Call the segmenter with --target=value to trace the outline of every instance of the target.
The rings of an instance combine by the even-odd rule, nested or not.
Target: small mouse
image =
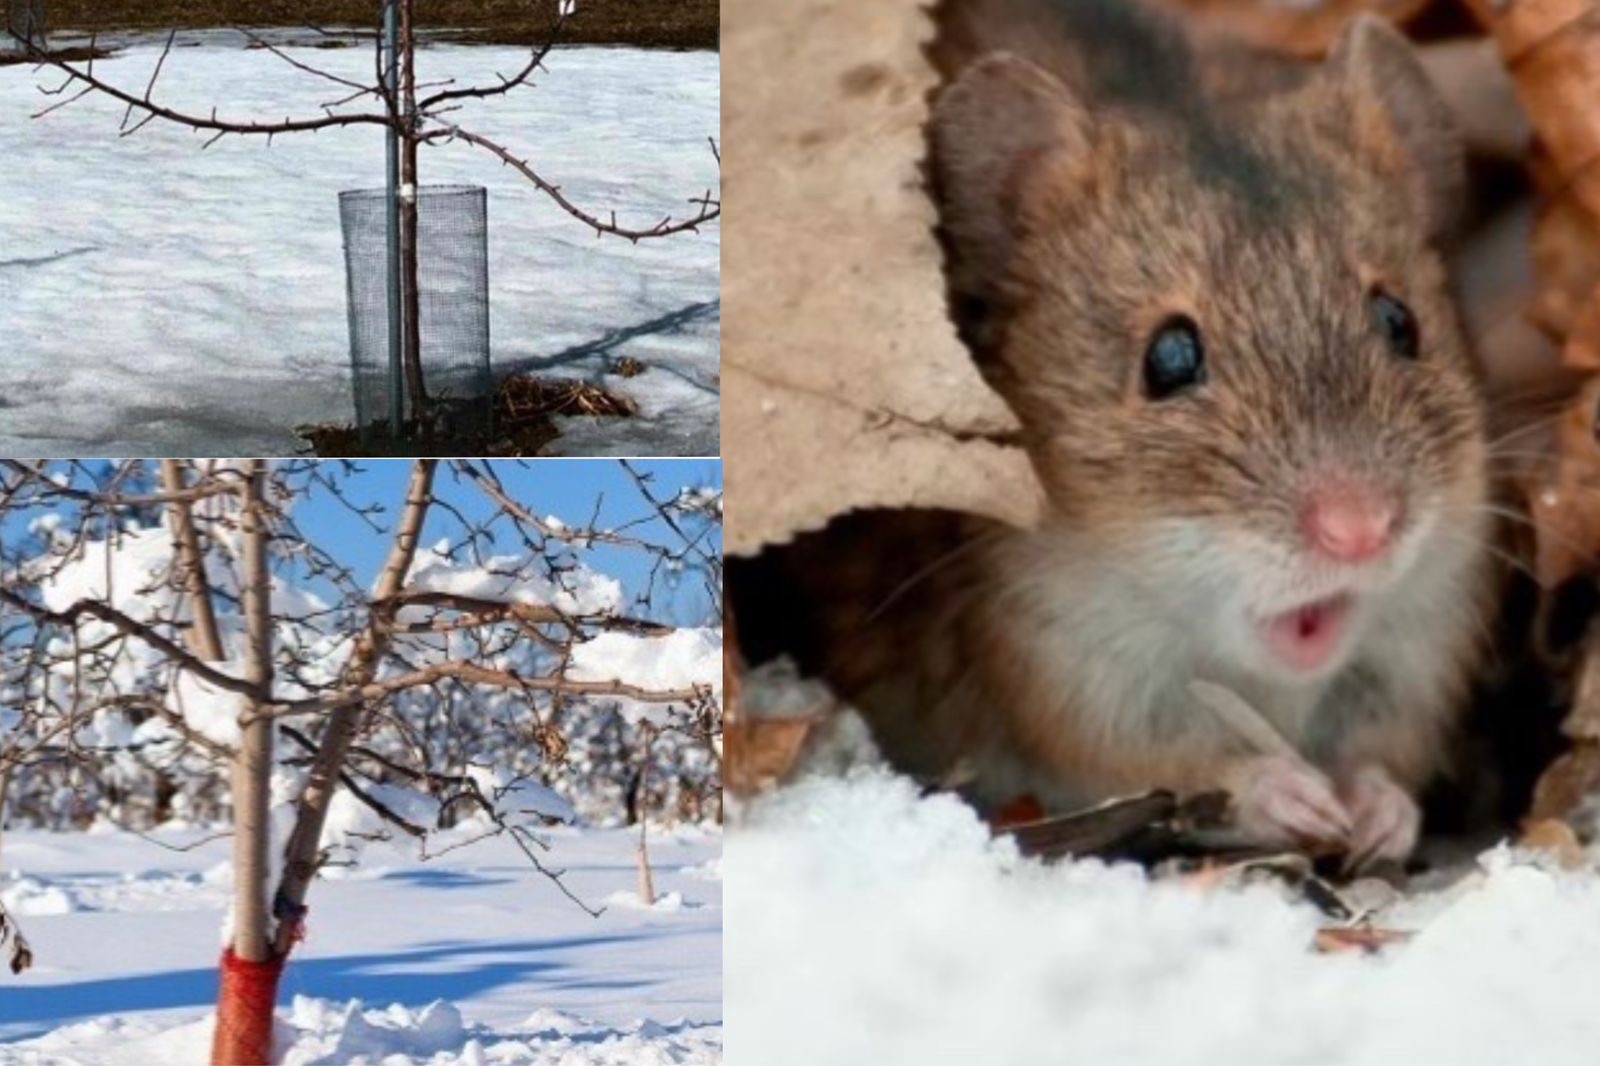
[[[884,654],[847,651],[832,664],[891,755],[927,774],[962,772],[977,799],[997,806],[1026,793],[1056,808],[1154,787],[1231,793],[1238,827],[1258,843],[1340,849],[1354,864],[1407,858],[1418,839],[1418,789],[1439,768],[1492,605],[1492,517],[1484,384],[1456,311],[1441,251],[1465,178],[1451,119],[1403,38],[1379,20],[1358,17],[1323,63],[1303,67],[1197,34],[1168,15],[1122,0],[947,0],[933,57],[947,79],[931,103],[929,174],[940,214],[953,318],[982,373],[1018,414],[1023,442],[1047,496],[1047,516],[1037,530],[941,534],[937,559],[907,593],[856,619],[855,636],[885,626]],[[1275,750],[1196,696],[1196,683],[1233,692],[1287,742]],[[918,682],[897,688],[877,672],[889,668]]]

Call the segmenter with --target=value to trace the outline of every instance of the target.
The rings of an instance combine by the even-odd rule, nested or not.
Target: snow
[[[1486,852],[1464,880],[1394,907],[1381,921],[1417,930],[1413,940],[1375,956],[1315,953],[1311,939],[1324,918],[1271,886],[1205,890],[1170,881],[1153,882],[1138,868],[1083,860],[1046,867],[993,840],[968,807],[947,796],[922,797],[914,784],[859,756],[845,769],[832,765],[747,806],[727,845],[729,1060],[770,1064],[997,1062],[1238,1063],[1592,1063],[1600,1034],[1592,993],[1600,983],[1600,877],[1593,868],[1575,873],[1503,847]]]
[[[299,423],[351,420],[347,326],[337,193],[382,184],[382,132],[363,126],[263,141],[229,137],[202,152],[203,137],[158,123],[119,139],[122,106],[90,97],[35,122],[27,116],[52,101],[38,93],[53,77],[17,64],[0,68],[0,151],[7,177],[0,210],[0,333],[7,341],[0,373],[0,455],[289,455],[301,445],[292,432]],[[719,228],[641,243],[594,236],[483,150],[459,143],[423,151],[423,184],[472,183],[489,187],[491,308],[495,368],[591,378],[641,402],[634,419],[570,419],[557,448],[569,454],[718,455]],[[496,137],[533,161],[574,202],[639,226],[695,210],[686,201],[718,186],[718,169],[706,139],[719,133],[719,62],[716,54],[570,46],[552,53],[533,87],[445,116],[463,128]],[[173,106],[227,117],[305,115],[344,90],[303,74],[265,50],[244,50],[237,34],[185,33],[165,66],[155,96]],[[436,45],[420,52],[419,78],[495,84],[497,72],[517,70],[527,57],[519,48]],[[157,39],[135,37],[113,58],[96,62],[96,73],[141,92],[161,50]],[[368,48],[312,49],[290,44],[288,55],[361,81],[371,75]],[[606,364],[626,355],[650,366],[639,378],[604,375]]]
[[[603,632],[574,649],[569,676],[576,680],[603,680],[625,679],[631,683],[652,690],[685,689],[696,686],[708,687],[720,700],[722,678],[721,629],[684,627],[663,636],[643,636],[622,632]],[[624,710],[636,715],[656,714],[655,706],[622,700]]]
[[[588,615],[619,611],[625,599],[620,582],[580,564],[561,574],[559,583],[548,575],[533,571],[529,557],[496,556],[477,562],[453,559],[449,554],[450,542],[442,539],[430,552],[419,553],[407,578],[405,592],[436,591],[459,596],[552,607],[568,614]],[[412,621],[426,615],[426,610],[409,608],[400,611],[400,621]]]
[[[682,905],[645,910],[615,907],[592,920],[537,874],[508,840],[491,841],[423,863],[399,847],[370,850],[364,867],[313,886],[307,939],[291,959],[280,994],[278,1050],[283,1063],[680,1064],[721,1062],[721,885],[686,872],[702,869],[720,853],[720,832],[694,826],[651,833],[656,882]],[[13,907],[36,954],[36,965],[21,976],[0,975],[0,1064],[181,1064],[206,1062],[216,978],[217,927],[228,898],[227,839],[210,840],[188,851],[173,851],[138,836],[113,830],[88,836],[12,830],[3,839],[7,866],[19,872],[0,879],[0,900]],[[553,829],[549,860],[569,870],[568,884],[595,905],[634,882],[634,834],[626,831]],[[187,844],[202,834],[159,830],[153,838],[169,845]]]
[[[605,903],[608,908],[674,913],[687,909],[692,909],[698,904],[686,903],[681,894],[677,892],[658,893],[653,903],[645,903],[637,891],[629,890],[621,890],[606,897]]]
[[[238,747],[241,735],[239,720],[245,709],[245,698],[240,694],[218,688],[194,674],[182,671],[177,674],[171,689],[169,706],[195,731],[228,747]],[[246,676],[241,663],[229,661],[216,664],[218,668],[234,678]],[[166,733],[165,722],[156,727],[160,733]]]

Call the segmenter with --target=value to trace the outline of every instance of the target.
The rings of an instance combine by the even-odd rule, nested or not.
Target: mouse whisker
[[[1534,570],[1524,561],[1485,539],[1471,536],[1451,529],[1442,529],[1438,531],[1445,537],[1465,542],[1474,547],[1497,557],[1514,569],[1523,573],[1537,581],[1538,577]]]
[[[910,591],[933,575],[981,547],[994,543],[1007,533],[1002,529],[994,529],[972,537],[956,547],[938,557],[893,588],[867,615],[864,624],[870,624],[879,620],[887,610]]]

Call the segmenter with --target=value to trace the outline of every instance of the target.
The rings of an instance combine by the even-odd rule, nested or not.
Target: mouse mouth
[[[1344,644],[1354,601],[1350,593],[1339,593],[1266,618],[1260,623],[1264,643],[1274,659],[1295,673],[1312,674],[1329,664]]]

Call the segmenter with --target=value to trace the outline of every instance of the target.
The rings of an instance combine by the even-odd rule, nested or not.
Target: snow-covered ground
[[[278,1051],[284,1063],[411,1063],[709,1064],[721,1061],[720,833],[689,826],[651,834],[659,904],[643,909],[634,894],[633,835],[619,830],[553,830],[550,862],[568,870],[568,884],[585,902],[607,908],[597,920],[586,915],[533,870],[510,842],[493,840],[423,863],[401,850],[371,851],[362,867],[313,886],[307,938],[289,962],[280,994]],[[215,840],[181,853],[115,830],[68,835],[26,831],[6,834],[0,898],[18,916],[36,955],[35,967],[18,977],[0,973],[0,1064],[198,1064],[207,1060],[222,920],[229,896],[228,840]],[[199,832],[161,831],[155,838],[168,844],[195,840]]]
[[[1172,881],[1152,882],[1138,868],[1080,861],[1051,867],[1019,858],[1011,846],[995,842],[969,809],[950,797],[921,798],[910,781],[863,762],[839,776],[814,775],[751,805],[726,845],[728,1062],[735,1064],[1132,1063],[1593,1063],[1600,1052],[1600,877],[1593,868],[1570,874],[1532,856],[1498,847],[1448,887],[1389,906],[1380,923],[1416,931],[1415,937],[1376,956],[1315,953],[1312,937],[1326,919],[1272,887],[1209,890]]]
[[[296,424],[352,419],[338,192],[383,183],[383,136],[376,127],[355,127],[273,140],[228,137],[202,152],[203,136],[157,122],[119,139],[120,104],[90,97],[35,122],[29,114],[59,99],[40,95],[60,77],[13,64],[0,73],[0,455],[283,455],[297,449]],[[635,419],[574,422],[555,448],[568,454],[719,454],[719,229],[638,243],[595,236],[480,148],[457,144],[423,150],[423,184],[470,183],[489,187],[491,330],[496,372],[520,368],[596,379],[609,360],[631,355],[651,368],[642,376],[606,382],[642,403]],[[507,143],[583,207],[641,226],[694,212],[686,200],[718,185],[718,168],[707,141],[719,130],[719,60],[717,54],[573,46],[551,54],[535,88],[468,105],[448,119]],[[316,115],[320,104],[348,91],[296,70],[266,50],[245,50],[239,36],[199,33],[182,36],[157,83],[156,99],[173,107],[239,119]],[[493,84],[526,62],[523,49],[438,45],[421,51],[418,78]],[[141,93],[161,51],[160,41],[137,37],[95,71]],[[289,46],[288,55],[358,81],[370,80],[373,60],[367,47],[328,50]]]

